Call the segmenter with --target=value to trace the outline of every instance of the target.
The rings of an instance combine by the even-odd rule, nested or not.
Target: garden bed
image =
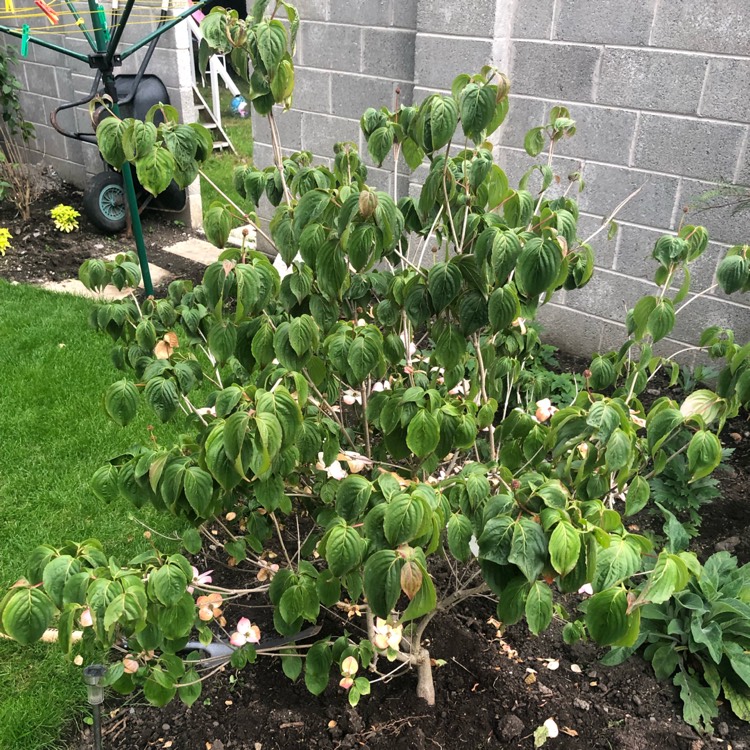
[[[136,696],[126,701],[110,700],[105,706],[104,745],[112,750],[139,748],[171,748],[183,750],[271,750],[275,748],[427,748],[532,747],[534,730],[550,717],[560,726],[560,736],[547,742],[551,748],[658,748],[748,747],[747,726],[722,707],[715,738],[701,738],[681,720],[681,705],[672,684],[656,682],[649,664],[635,657],[619,667],[607,668],[597,662],[603,651],[590,644],[564,645],[561,635],[562,623],[557,622],[541,637],[532,637],[524,623],[510,627],[500,637],[491,601],[479,599],[465,602],[450,616],[437,616],[430,630],[430,652],[440,665],[435,671],[436,705],[431,708],[415,697],[415,676],[408,673],[389,684],[373,683],[373,692],[354,709],[348,707],[345,693],[333,684],[319,697],[310,696],[302,683],[290,683],[272,659],[261,659],[257,665],[237,673],[227,666],[226,673],[206,683],[200,699],[189,709],[177,701],[162,709],[151,708]],[[0,277],[29,284],[75,277],[82,260],[132,248],[132,239],[102,236],[81,216],[81,229],[68,235],[55,231],[48,209],[62,201],[80,210],[81,194],[63,186],[46,193],[37,203],[31,221],[22,223],[5,206],[0,213],[0,223],[13,233],[12,247],[0,261]],[[744,419],[735,419],[724,431],[724,444],[736,448],[729,473],[719,472],[723,497],[705,509],[702,533],[692,546],[703,560],[717,549],[731,549],[742,563],[750,561],[750,506],[745,498],[750,466],[750,434]],[[160,248],[184,238],[189,233],[168,214],[151,214],[143,219],[150,259],[178,276],[199,277],[199,267],[160,252]],[[211,559],[200,561],[200,568],[213,568],[216,584],[237,584],[237,572]],[[250,600],[236,607],[270,632],[267,615]],[[76,750],[90,747],[89,729],[70,743]],[[335,630],[337,615],[327,615],[322,622],[323,632]],[[645,528],[654,525],[647,515],[634,518]],[[365,624],[355,618],[349,627],[355,632]],[[568,360],[579,373],[586,363]],[[565,607],[575,609],[575,597],[569,597]],[[434,570],[437,578],[447,571]]]

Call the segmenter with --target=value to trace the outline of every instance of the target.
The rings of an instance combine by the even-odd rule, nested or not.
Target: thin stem
[[[699,298],[710,292],[718,286],[718,284],[712,284],[712,285],[697,293],[692,297],[683,303],[680,307],[675,310],[675,316],[680,312],[686,307],[694,301]]]
[[[474,334],[474,345],[477,356],[477,360],[480,377],[480,386],[483,403],[487,404],[489,401],[486,388],[486,370],[484,364],[479,336]],[[497,461],[497,452],[495,443],[494,424],[490,422],[489,429],[489,436],[491,456],[493,461]]]
[[[290,206],[292,199],[291,192],[290,192],[285,179],[283,164],[283,155],[281,150],[280,139],[273,112],[271,109],[267,115],[270,126],[270,130],[275,161],[279,171],[286,203]]]
[[[644,183],[629,195],[619,204],[616,207],[612,212],[602,223],[600,227],[580,244],[583,245],[587,244],[595,237],[606,228],[624,206],[631,200],[638,195],[645,185]]]
[[[426,237],[423,238],[415,253],[415,257],[419,252],[419,258],[417,262],[417,266],[421,267],[424,259],[424,254],[429,242],[433,235],[439,220],[443,213],[444,207],[441,205],[430,229]]]
[[[243,220],[252,226],[258,234],[264,238],[277,253],[279,250],[269,235],[264,232],[257,223],[253,221],[251,217],[240,207],[215,183],[200,169],[199,174],[221,197],[241,214]]]
[[[274,512],[269,514],[275,526],[278,538],[290,570],[294,570],[293,565],[282,536],[280,527],[277,519]]]
[[[368,459],[372,458],[370,433],[367,412],[367,394],[369,386],[369,375],[367,379],[367,384],[363,383],[360,390],[362,402],[363,421],[365,444],[365,449]]]

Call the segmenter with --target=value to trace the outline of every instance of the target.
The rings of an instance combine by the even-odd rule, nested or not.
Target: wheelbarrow
[[[103,162],[104,168],[89,181],[84,191],[83,208],[87,217],[101,231],[112,234],[122,231],[128,223],[127,204],[122,174],[114,170]],[[145,73],[159,39],[155,36],[147,47],[146,53],[136,73],[115,75],[115,85],[120,114],[124,118],[144,119],[153,105],[161,103],[166,105],[170,103],[167,88],[158,76]],[[134,172],[134,178],[139,214],[147,207],[165,211],[178,212],[184,209],[186,202],[186,193],[173,180],[164,192],[155,197],[149,194],[138,182]],[[84,142],[97,144],[95,132],[70,131],[61,125],[58,118],[62,112],[86,105],[104,93],[101,81],[101,72],[97,71],[89,95],[81,100],[66,103],[56,108],[50,115],[51,125],[63,136]],[[102,118],[110,114],[106,107],[100,106],[93,111],[92,122],[94,129]],[[163,118],[158,112],[153,122],[157,126]],[[163,11],[158,24],[163,24],[168,17]]]

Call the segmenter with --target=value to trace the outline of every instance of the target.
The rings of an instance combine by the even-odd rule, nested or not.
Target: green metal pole
[[[205,5],[208,0],[201,0],[201,2],[196,3],[177,16],[171,21],[159,27],[140,40],[121,54],[121,59],[125,59],[149,43],[152,39],[161,35],[183,21],[184,19],[198,11]]]
[[[42,40],[33,36],[28,36],[29,42],[55,51],[83,62],[88,62],[89,59],[87,55],[71,51],[53,43]],[[23,34],[21,30],[3,25],[0,25],[0,31],[14,37],[22,38]]]
[[[123,181],[131,223],[134,238],[145,292],[147,296],[153,296],[154,291],[149,268],[139,211],[137,198],[130,164],[126,161],[122,167]],[[101,70],[103,83],[105,91],[112,99],[114,113],[119,116],[119,109],[117,103],[117,94],[113,72],[111,53],[104,62]],[[107,41],[105,32],[96,21],[98,10],[96,0],[87,0],[98,53],[107,53]],[[133,0],[127,0],[126,9],[133,4]]]

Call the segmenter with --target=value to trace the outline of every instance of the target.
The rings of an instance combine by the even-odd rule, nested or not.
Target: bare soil
[[[524,624],[513,625],[500,636],[493,621],[494,606],[488,599],[476,599],[434,620],[429,630],[431,655],[443,665],[435,669],[436,706],[430,708],[415,696],[416,675],[408,673],[388,684],[374,683],[372,694],[352,710],[334,680],[322,697],[311,696],[300,682],[292,684],[270,657],[239,673],[230,668],[206,684],[202,695],[192,709],[176,702],[160,710],[148,707],[142,697],[112,698],[105,704],[104,743],[108,750],[159,748],[175,750],[289,750],[299,748],[385,750],[533,748],[532,732],[548,718],[554,718],[561,730],[559,737],[548,741],[548,748],[631,750],[699,750],[713,746],[749,750],[750,730],[723,706],[715,737],[700,737],[681,720],[681,706],[672,685],[656,681],[649,664],[637,658],[611,669],[597,662],[603,652],[591,644],[564,645],[559,621],[540,637],[532,637]],[[0,277],[27,284],[74,277],[82,260],[134,247],[125,234],[113,238],[99,234],[82,215],[78,232],[67,235],[55,231],[48,210],[61,201],[80,209],[81,193],[65,186],[44,195],[35,206],[31,221],[21,222],[7,205],[0,208],[0,225],[10,228],[13,248],[0,261]],[[693,547],[704,559],[731,536],[740,538],[733,549],[742,563],[750,561],[750,503],[746,500],[750,467],[750,431],[744,417],[726,427],[725,442],[736,448],[730,473],[722,476],[722,497],[705,510],[701,535]],[[189,232],[172,221],[169,213],[144,215],[146,242],[151,259],[179,276],[199,278],[201,268],[160,252],[160,248],[184,238]],[[231,584],[238,572],[209,559],[199,565],[215,568],[215,582]],[[268,613],[249,601],[240,604],[244,614],[259,622],[267,621]],[[69,740],[71,750],[91,748],[90,729]],[[337,614],[322,618],[323,633],[342,627]],[[580,373],[588,363],[566,356],[565,367]],[[365,623],[355,620],[348,627],[357,635]],[[576,597],[565,598],[567,611],[575,611]],[[438,567],[433,571],[438,583],[447,573]],[[557,669],[548,669],[551,659],[560,663]],[[635,520],[649,526],[647,517]]]

